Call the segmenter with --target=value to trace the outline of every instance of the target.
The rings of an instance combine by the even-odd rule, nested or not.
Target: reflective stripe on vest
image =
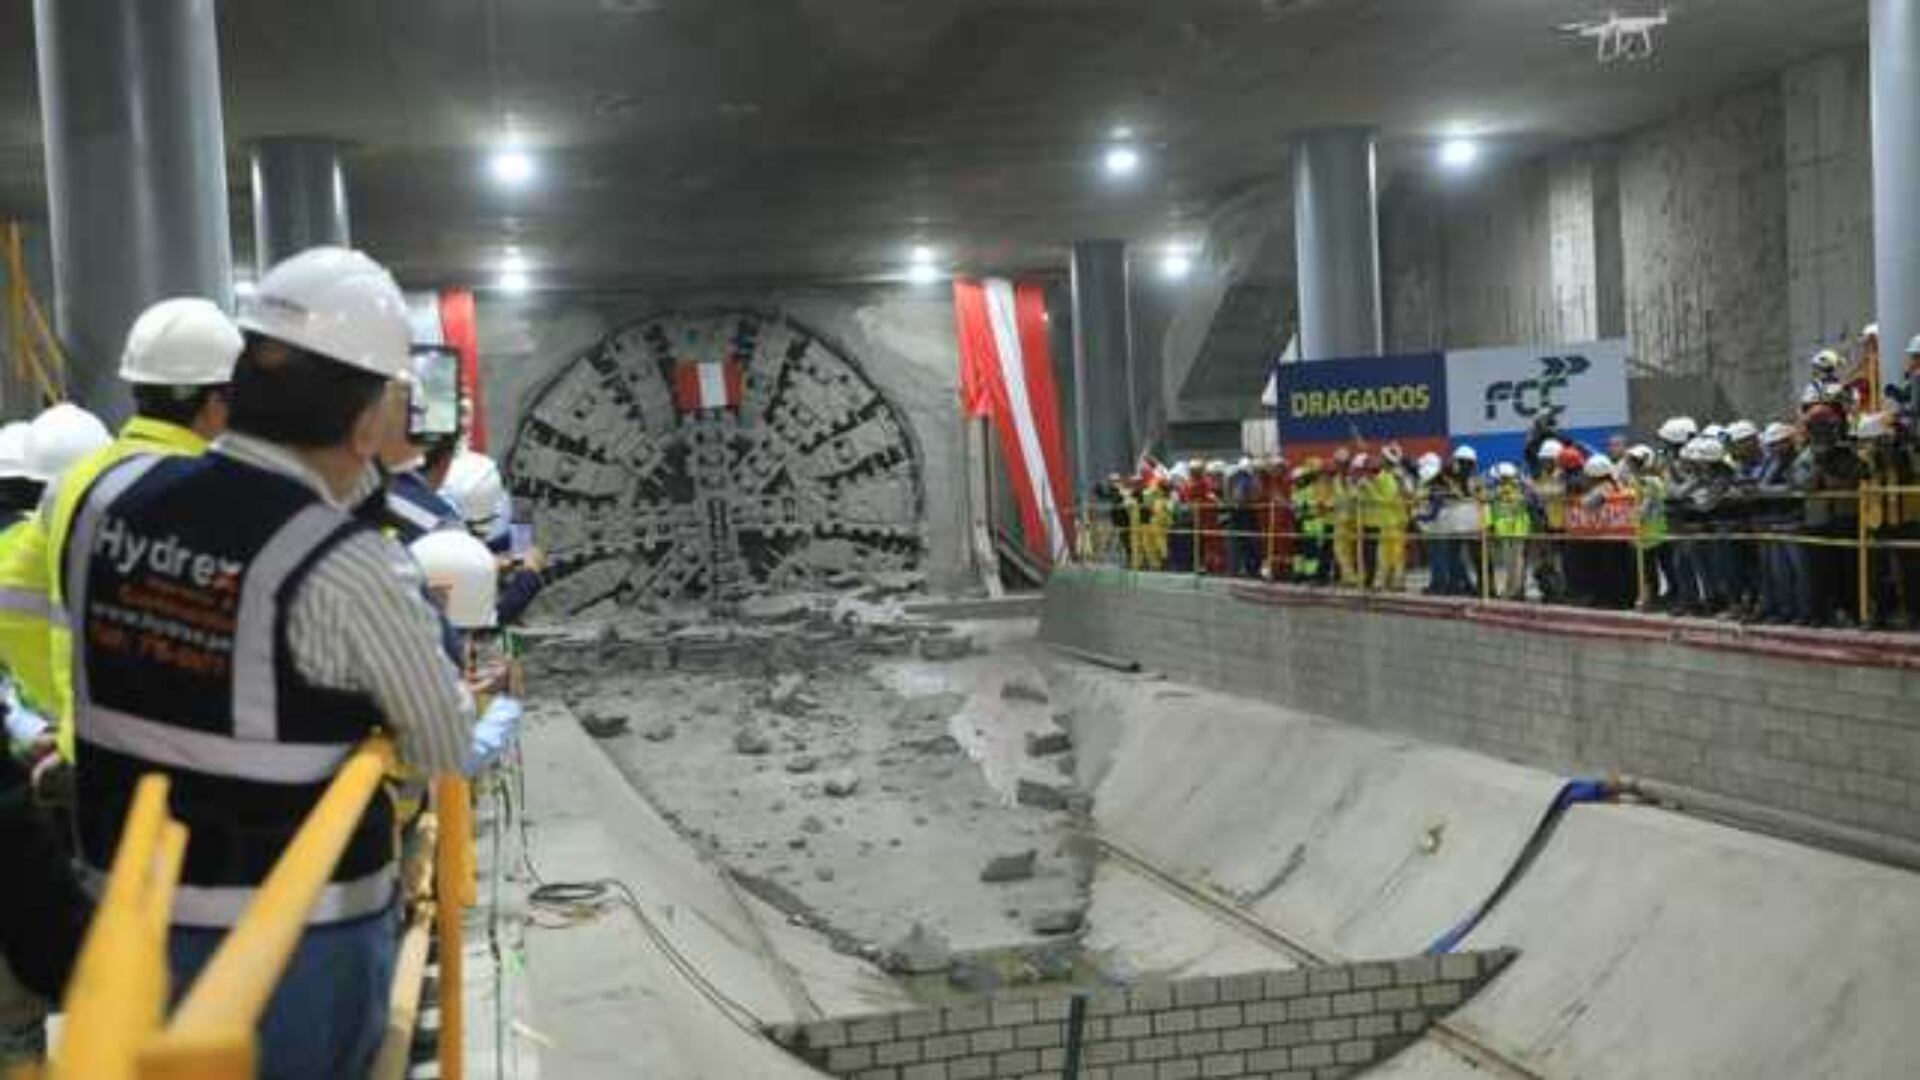
[[[377,914],[391,903],[396,891],[398,870],[391,864],[358,879],[327,884],[321,889],[307,919],[310,924],[338,923]],[[169,920],[176,925],[206,928],[227,928],[237,923],[259,891],[252,887],[191,885],[182,883],[175,886]],[[78,873],[82,887],[96,899],[104,892],[105,873],[83,864]]]

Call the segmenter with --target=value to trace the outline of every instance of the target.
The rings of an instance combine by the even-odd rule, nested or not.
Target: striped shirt
[[[326,552],[315,564],[291,600],[287,613],[288,643],[297,672],[319,687],[365,693],[378,704],[404,761],[424,773],[462,772],[468,759],[475,713],[473,700],[442,649],[438,617],[424,598],[422,576],[405,549],[370,529],[349,537]],[[229,432],[211,450],[239,462],[300,480],[336,508],[347,509],[318,474],[289,450],[256,438]]]

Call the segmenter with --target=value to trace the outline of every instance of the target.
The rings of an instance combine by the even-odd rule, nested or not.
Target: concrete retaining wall
[[[1570,809],[1525,873],[1463,944],[1474,949],[1517,947],[1521,956],[1446,1024],[1540,1077],[1620,1080],[1815,1076],[1864,1080],[1910,1075],[1919,1056],[1920,876],[1641,805],[1586,804]],[[1093,819],[1102,836],[1328,961],[1418,952],[1488,896],[1514,863],[1560,785],[1551,773],[1149,676],[1125,675],[1062,659],[1049,682],[1056,707],[1071,714],[1081,782],[1094,796]],[[1123,955],[1164,976],[1282,967],[1232,921],[1208,916],[1114,858],[1102,862],[1085,946],[1096,955]],[[1366,1075],[1421,1080],[1486,1080],[1493,1073],[1433,1033]]]
[[[1281,1077],[1320,1080],[1353,1075],[1416,1041],[1432,1023],[1470,999],[1514,958],[1509,950],[1278,972],[1260,972],[1150,984],[1090,994],[1083,1018],[1081,1075],[1086,1080],[1188,1080],[1200,1077]],[[827,1072],[854,1080],[1050,1080],[1061,1075],[1068,1039],[1071,992],[1064,990],[1034,999],[978,1001],[942,1008],[822,1022],[776,1029],[775,1037]]]
[[[1237,600],[1228,581],[1104,571],[1063,571],[1050,584],[1042,634],[1047,641],[1139,660],[1148,667],[1197,684],[1368,727],[1398,731],[1567,774],[1623,773],[1644,776],[1910,840],[1920,836],[1920,672],[1751,655],[1668,641],[1616,640],[1506,628],[1453,618]]]

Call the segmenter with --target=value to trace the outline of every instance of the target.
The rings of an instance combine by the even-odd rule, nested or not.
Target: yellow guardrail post
[[[1858,585],[1858,622],[1861,628],[1869,627],[1872,619],[1872,562],[1868,527],[1867,502],[1873,486],[1864,482],[1857,490],[1856,525],[1856,554]]]
[[[1476,499],[1477,520],[1479,536],[1478,550],[1480,567],[1479,572],[1480,597],[1484,603],[1491,599],[1490,553],[1488,539],[1488,524],[1487,497],[1483,494]]]
[[[161,1024],[167,995],[166,920],[185,847],[186,829],[167,814],[168,781],[162,776],[146,776],[138,783],[104,890],[67,986],[64,1002],[65,1024],[48,1073],[57,1080],[134,1080],[138,1075],[142,1048]]]
[[[304,932],[307,914],[330,878],[370,800],[377,796],[393,755],[390,742],[378,736],[357,749],[337,775],[185,997],[161,1037],[146,1056],[143,1077],[251,1077],[256,1069],[255,1029]]]
[[[437,778],[435,796],[439,833],[435,872],[437,901],[435,912],[438,933],[439,1070],[440,1080],[462,1080],[464,1072],[463,932],[462,921],[465,906],[474,902],[476,888],[473,875],[473,830],[470,787],[464,778],[449,776]]]

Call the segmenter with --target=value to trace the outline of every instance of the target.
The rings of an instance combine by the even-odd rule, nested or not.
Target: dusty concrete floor
[[[592,723],[627,724],[600,744],[626,777],[682,832],[732,871],[749,890],[831,935],[839,948],[898,966],[944,966],[943,957],[1068,941],[1084,910],[1087,863],[1080,857],[1074,813],[1019,802],[1022,779],[1030,797],[1068,794],[1070,757],[1029,755],[1028,734],[1057,732],[1037,654],[1033,619],[954,624],[951,634],[972,639],[974,650],[958,660],[929,660],[913,655],[789,653],[778,671],[742,671],[732,664],[701,672],[604,667],[568,678],[562,691],[574,713]],[[1011,882],[981,880],[989,863],[1032,853],[1031,875]]]

